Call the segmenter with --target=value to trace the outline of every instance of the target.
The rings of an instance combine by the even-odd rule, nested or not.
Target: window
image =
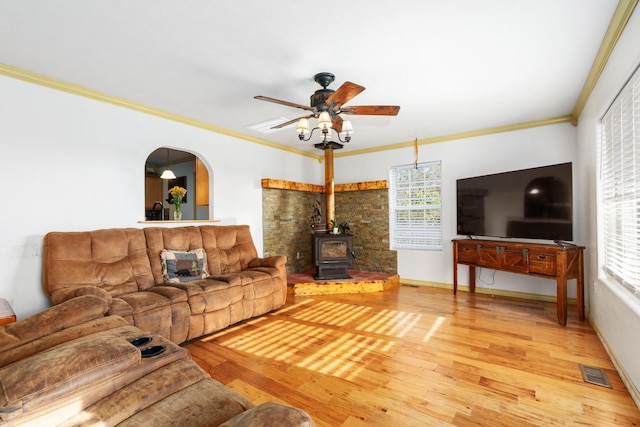
[[[390,231],[391,249],[442,250],[441,211],[441,162],[429,162],[415,165],[407,165],[392,167],[390,173]]]
[[[640,71],[636,70],[635,74],[626,85],[605,114],[602,120],[600,148],[600,171],[602,212],[600,213],[603,227],[603,245],[599,249],[604,251],[604,271],[640,298]]]

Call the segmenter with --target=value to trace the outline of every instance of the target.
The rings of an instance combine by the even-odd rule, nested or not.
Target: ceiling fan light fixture
[[[310,132],[309,125],[309,120],[306,118],[301,118],[298,123],[297,128],[297,130],[298,134],[303,136],[309,133]]]
[[[352,124],[349,120],[344,120],[342,124],[342,126],[341,133],[347,136],[351,135],[354,131]]]
[[[319,114],[318,121],[318,127],[321,129],[330,129],[332,126],[331,118],[329,113],[326,111],[324,111]]]
[[[168,168],[166,168],[164,172],[161,174],[160,178],[163,179],[167,180],[172,179],[176,179],[176,177],[174,173]]]

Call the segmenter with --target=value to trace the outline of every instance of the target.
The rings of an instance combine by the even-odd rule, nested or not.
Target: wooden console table
[[[571,245],[542,244],[472,239],[454,239],[453,244],[453,293],[457,293],[457,270],[458,264],[464,264],[469,266],[469,284],[470,292],[475,292],[476,278],[475,267],[480,267],[557,280],[557,312],[559,325],[566,325],[567,315],[567,279],[577,279],[577,309],[580,320],[584,320],[584,278],[583,255],[584,247]]]

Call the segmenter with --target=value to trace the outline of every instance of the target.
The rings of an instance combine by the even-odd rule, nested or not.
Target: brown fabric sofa
[[[90,295],[73,298],[31,317],[0,328],[0,426],[155,426],[222,426],[226,427],[269,426],[313,427],[314,421],[302,410],[274,403],[264,403],[255,407],[246,399],[212,378],[192,361],[188,352],[161,335],[140,330],[119,316],[104,316],[110,308],[105,299]],[[146,345],[137,346],[136,338],[152,339]]]
[[[193,226],[170,228],[155,227],[140,229],[130,228],[110,229],[82,232],[52,232],[45,235],[43,251],[43,286],[54,305],[81,295],[93,295],[101,298],[108,304],[108,314],[120,316],[130,323],[145,331],[156,332],[177,344],[219,330],[243,320],[266,313],[284,305],[286,298],[286,256],[259,258],[248,227],[244,225],[225,226]],[[171,277],[170,265],[172,257],[195,257],[197,253],[204,255],[193,264],[193,271],[177,270],[192,275]]]

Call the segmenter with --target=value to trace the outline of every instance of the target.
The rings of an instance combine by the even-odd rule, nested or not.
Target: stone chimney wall
[[[310,220],[312,213],[312,205],[317,199],[321,202],[323,209],[323,219],[327,219],[324,193],[319,191],[303,191],[296,188],[307,188],[300,184],[283,185],[279,181],[278,186],[288,188],[274,188],[263,180],[263,252],[265,256],[280,254],[288,256],[287,270],[290,274],[313,269]],[[335,201],[335,214],[337,223],[348,222],[350,228],[349,233],[354,235],[353,244],[356,258],[350,268],[355,270],[397,273],[397,252],[389,249],[389,221],[388,188],[361,189],[363,185],[336,186]]]

